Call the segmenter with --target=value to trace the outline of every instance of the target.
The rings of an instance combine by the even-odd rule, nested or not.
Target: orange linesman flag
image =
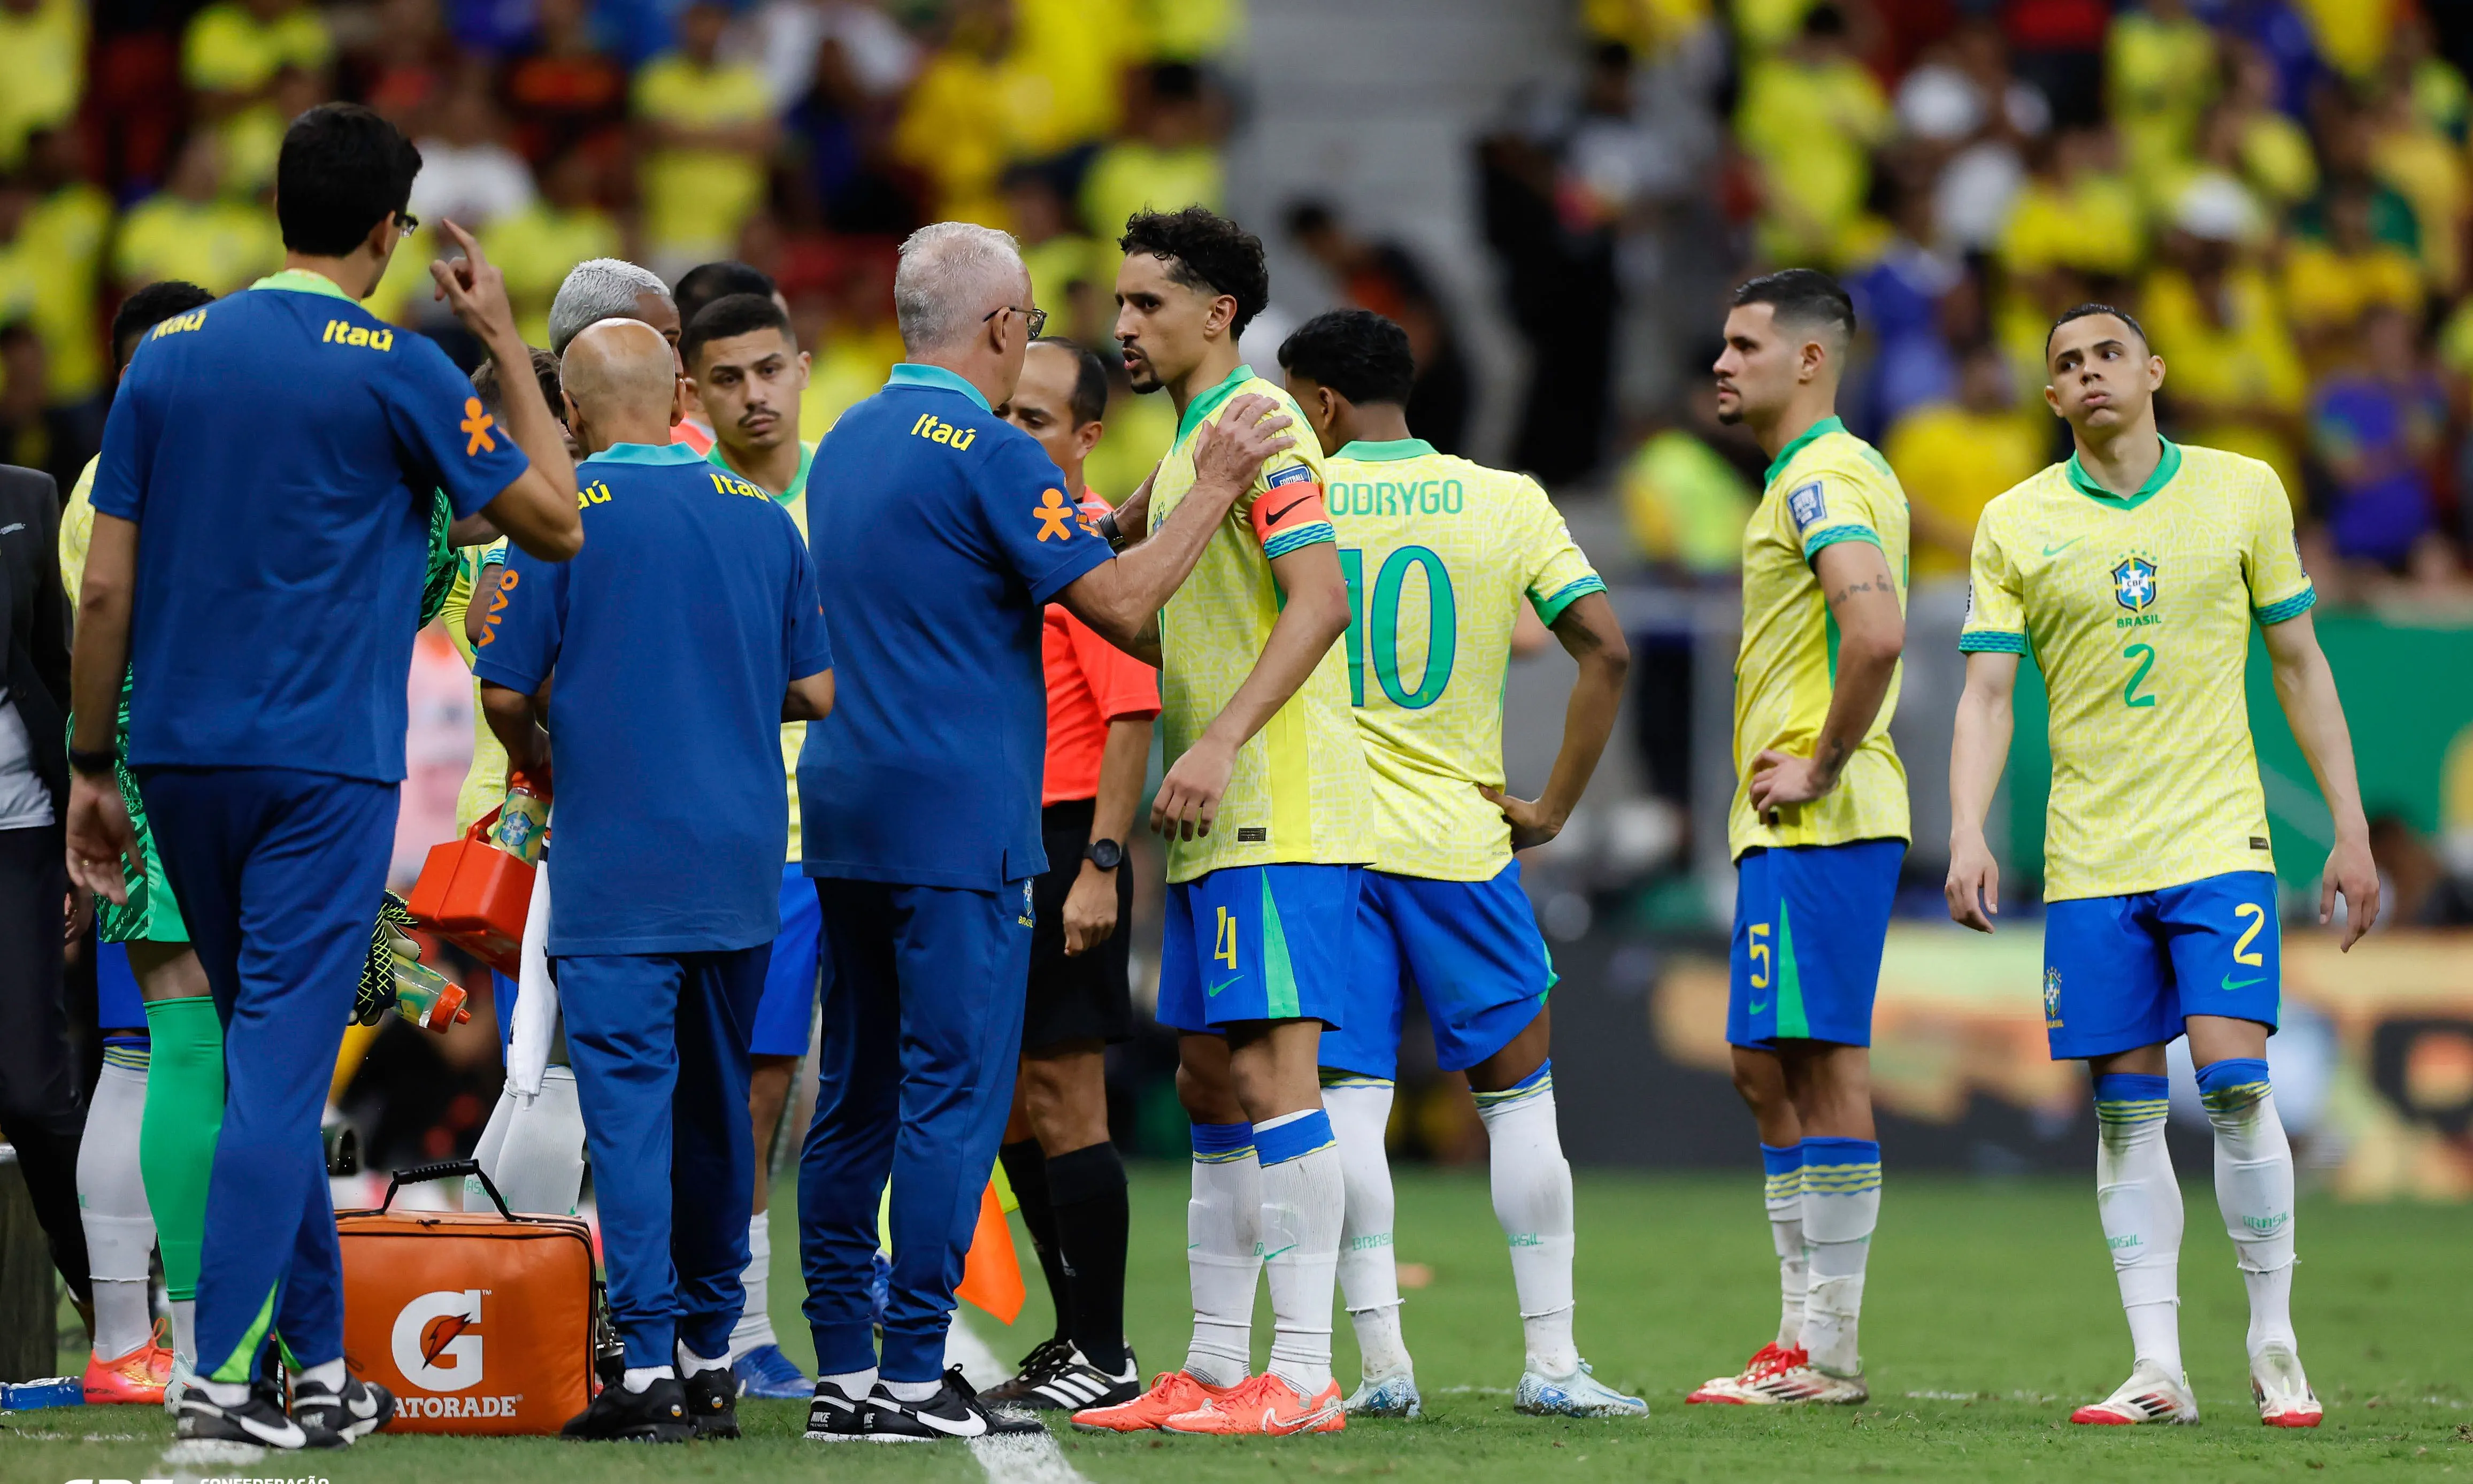
[[[1025,1303],[1026,1293],[1009,1226],[994,1182],[983,1189],[973,1238],[966,1257],[964,1274],[955,1297],[972,1304],[1010,1327]]]

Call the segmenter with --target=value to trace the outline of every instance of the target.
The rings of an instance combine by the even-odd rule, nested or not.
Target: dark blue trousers
[[[749,1041],[773,951],[770,944],[735,951],[649,955],[564,955],[552,961],[593,1174],[611,1310],[631,1368],[674,1364],[674,1340],[703,1358],[723,1358],[741,1310],[756,1163],[749,1112]]]
[[[300,1366],[323,1364],[343,1354],[340,1254],[319,1128],[343,1033],[350,1015],[387,873],[396,819],[397,786],[286,769],[142,769],[141,784],[159,851],[224,1023],[227,1097],[206,1200],[196,1329],[201,1368],[214,1381],[247,1381],[273,1331]]]
[[[963,1265],[1009,1112],[1019,1057],[1032,925],[1024,886],[995,892],[819,878],[816,884],[833,968],[824,1000],[819,1098],[802,1154],[799,1199],[805,1304],[822,1375],[849,1374],[878,1365],[867,1294],[883,1192],[890,1177],[892,1265],[880,1367],[887,1381],[930,1382],[943,1373],[946,1335]]]

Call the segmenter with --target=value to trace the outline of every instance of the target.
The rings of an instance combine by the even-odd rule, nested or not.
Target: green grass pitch
[[[1730,1178],[1585,1174],[1579,1183],[1578,1339],[1600,1376],[1650,1399],[1645,1422],[1582,1423],[1523,1419],[1509,1408],[1523,1355],[1507,1266],[1481,1174],[1404,1173],[1399,1185],[1399,1257],[1432,1269],[1431,1285],[1408,1294],[1404,1322],[1429,1404],[1423,1422],[1357,1424],[1338,1436],[1281,1440],[1100,1439],[1060,1430],[1064,1460],[1092,1484],[1210,1484],[1350,1476],[1429,1480],[1766,1480],[1795,1477],[2204,1481],[2391,1475],[2473,1477],[2473,1209],[2303,1203],[2295,1311],[2304,1355],[2329,1414],[2316,1434],[2262,1428],[2246,1394],[2242,1287],[2207,1185],[2191,1185],[2182,1275],[2184,1349],[2204,1419],[2197,1428],[2076,1429],[2063,1421],[2072,1405],[2109,1392],[2130,1358],[2088,1184],[1900,1179],[1892,1167],[1867,1288],[1863,1347],[1875,1400],[1861,1408],[1797,1411],[1685,1407],[1681,1397],[1705,1376],[1734,1368],[1775,1324],[1774,1275],[1754,1171]],[[475,1484],[550,1479],[1017,1480],[993,1477],[963,1446],[807,1446],[797,1403],[743,1403],[747,1440],[659,1449],[515,1441],[376,1436],[344,1454],[268,1459],[234,1473]],[[168,1423],[158,1411],[124,1407],[0,1416],[0,1481],[160,1477]],[[1183,1257],[1184,1172],[1171,1167],[1137,1171],[1129,1321],[1146,1370],[1181,1360],[1188,1318]],[[797,1314],[796,1257],[786,1185],[775,1226],[777,1324],[794,1359],[810,1359]],[[977,1315],[976,1330],[1008,1361],[1047,1331],[1048,1316],[1035,1271],[1032,1303],[1010,1332]],[[1344,1316],[1334,1321],[1341,1374],[1354,1376],[1355,1350]],[[1268,1346],[1267,1307],[1257,1318],[1257,1356]],[[1018,1484],[1072,1484],[1049,1472]]]

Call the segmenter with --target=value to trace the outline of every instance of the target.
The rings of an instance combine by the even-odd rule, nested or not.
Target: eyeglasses
[[[982,317],[982,323],[990,323],[998,314],[1009,312],[1024,315],[1030,340],[1042,339],[1048,315],[1045,309],[1021,310],[1017,306],[1006,305],[990,311]]]
[[[397,212],[395,217],[401,232],[408,235],[418,230],[420,225],[420,219],[414,214],[407,212]]]

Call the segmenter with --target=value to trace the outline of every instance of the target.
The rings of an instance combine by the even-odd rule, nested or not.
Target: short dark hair
[[[1074,341],[1050,335],[1033,344],[1062,349],[1073,356],[1076,364],[1076,378],[1068,403],[1073,428],[1079,428],[1100,419],[1105,414],[1110,389],[1105,362],[1095,352]]]
[[[1163,260],[1171,278],[1187,286],[1235,298],[1238,305],[1230,328],[1237,336],[1268,303],[1268,279],[1261,241],[1234,222],[1197,203],[1174,212],[1139,211],[1129,218],[1117,245],[1128,255],[1143,251]]]
[[[1765,302],[1772,307],[1774,319],[1810,326],[1827,326],[1851,339],[1858,328],[1857,315],[1849,294],[1833,276],[1808,268],[1789,268],[1751,278],[1735,289],[1731,302],[1738,307]]]
[[[2100,316],[2110,316],[2119,320],[2136,335],[2141,345],[2152,352],[2152,344],[2140,322],[2129,311],[2103,302],[2088,301],[2072,306],[2061,314],[2048,330],[2044,352],[2049,362],[2053,337],[2062,325],[2078,320]]]
[[[311,256],[339,257],[360,246],[372,227],[403,211],[422,160],[418,150],[392,123],[364,106],[332,102],[310,108],[290,123],[281,144],[276,174],[276,213],[285,248]]]
[[[1152,100],[1162,102],[1193,102],[1202,96],[1202,77],[1198,68],[1188,62],[1166,60],[1154,63],[1148,69],[1148,89]]]
[[[161,280],[140,287],[126,298],[114,314],[110,327],[110,346],[115,370],[123,369],[133,352],[135,342],[143,333],[158,323],[212,302],[216,296],[197,284],[177,280]]]
[[[699,265],[679,277],[672,296],[683,324],[690,324],[706,306],[729,296],[753,295],[769,298],[777,292],[777,283],[770,275],[743,262],[725,260]]]
[[[541,347],[527,347],[531,368],[542,395],[554,418],[564,418],[560,360]],[[490,411],[502,414],[505,409],[503,390],[495,359],[486,358],[472,371],[470,378],[475,394]]]
[[[1354,403],[1385,403],[1405,405],[1414,387],[1415,362],[1405,329],[1384,316],[1363,308],[1346,307],[1320,313],[1299,327],[1281,345],[1277,356],[1282,367],[1332,389]]]
[[[796,337],[788,317],[769,294],[735,293],[714,299],[705,305],[688,324],[679,343],[681,362],[692,368],[702,349],[712,341],[753,333],[768,327],[779,330],[795,350]]]

